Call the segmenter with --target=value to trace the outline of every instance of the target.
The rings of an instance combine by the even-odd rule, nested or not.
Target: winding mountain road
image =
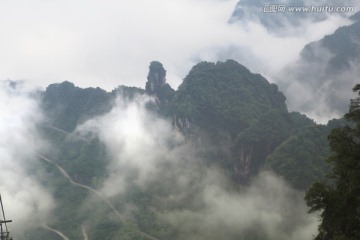
[[[51,226],[45,225],[42,226],[42,227],[47,230],[51,231],[57,234],[65,240],[70,240],[65,234],[60,231],[50,227]]]
[[[44,156],[40,155],[38,155],[39,158],[43,160],[56,166],[62,175],[66,178],[67,178],[69,182],[73,185],[87,190],[91,192],[98,197],[108,205],[113,211],[122,223],[123,221],[124,223],[124,219],[116,209],[112,203],[100,193],[94,189],[86,185],[81,184],[74,181],[65,170],[64,168],[63,168],[58,164],[52,161],[48,158]]]
[[[111,202],[99,192],[96,190],[86,185],[84,185],[74,181],[70,176],[65,170],[65,169],[55,162],[46,157],[42,155],[38,154],[38,157],[44,161],[45,161],[51,164],[55,165],[62,175],[73,185],[87,190],[91,192],[108,205],[108,206],[115,214],[122,223],[125,223],[125,220]],[[64,130],[54,126],[50,125],[51,126],[46,126],[46,128],[52,129],[60,133],[74,137],[82,141],[89,142],[90,140],[86,138]],[[147,238],[151,240],[161,240],[147,233],[140,230],[139,229],[140,234]],[[51,228],[47,226],[48,227],[47,229],[57,233],[58,234],[64,238],[64,240],[70,240],[66,236],[57,230]],[[84,240],[88,240],[88,236],[85,230],[84,226],[82,226],[82,231],[84,238]]]
[[[83,236],[84,238],[84,240],[89,240],[86,230],[83,224],[81,227]]]
[[[49,126],[43,126],[46,128],[54,130],[65,135],[67,135],[78,139],[86,142],[90,142],[88,141],[90,140],[77,134],[72,133],[59,128],[52,125],[47,125]]]
[[[45,161],[56,166],[60,173],[73,185],[87,190],[91,192],[99,198],[109,206],[109,207],[115,214],[122,223],[126,223],[124,219],[118,211],[110,201],[100,193],[94,189],[86,185],[85,185],[75,182],[65,170],[65,169],[58,164],[54,162],[48,158],[42,155],[38,154],[38,157],[44,161]],[[147,233],[140,230],[139,229],[140,234],[149,239],[154,240],[158,240],[160,239],[154,237]],[[58,234],[64,238],[64,240],[69,240],[66,236],[57,230],[48,227],[47,229],[57,233]],[[84,235],[84,240],[88,240],[88,237],[86,233],[84,228],[82,226],[83,237]]]

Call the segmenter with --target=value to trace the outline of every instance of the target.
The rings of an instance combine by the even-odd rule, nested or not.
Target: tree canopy
[[[310,208],[309,212],[321,211],[321,222],[319,226],[319,232],[315,239],[318,240],[351,240],[360,239],[360,144],[360,110],[359,106],[360,96],[351,101],[349,112],[344,117],[350,121],[349,125],[335,129],[331,133],[328,137],[332,154],[327,160],[332,169],[326,180],[321,182],[314,183],[308,190],[305,197],[306,203]],[[358,83],[353,90],[359,94],[360,86]]]

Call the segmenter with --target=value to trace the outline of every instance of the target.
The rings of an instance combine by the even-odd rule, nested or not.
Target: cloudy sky
[[[108,0],[104,1],[90,0],[64,0],[60,1],[48,0],[13,0],[15,1],[0,1],[0,80],[27,80],[31,85],[45,87],[49,84],[69,80],[82,87],[100,87],[111,90],[120,84],[144,87],[150,61],[155,60],[161,61],[167,70],[167,80],[175,89],[194,64],[202,60],[214,61],[233,58],[253,70],[262,73],[271,79],[271,75],[288,63],[295,60],[305,44],[311,41],[318,40],[326,34],[333,32],[338,26],[349,23],[339,16],[330,16],[325,21],[315,24],[306,21],[298,28],[303,30],[294,35],[294,29],[289,30],[289,34],[272,34],[257,22],[228,25],[228,21],[238,0],[130,0]]]

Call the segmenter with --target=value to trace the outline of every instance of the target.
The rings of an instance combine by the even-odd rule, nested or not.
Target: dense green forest
[[[310,208],[310,212],[316,212],[321,210],[321,223],[319,227],[319,232],[315,239],[320,240],[334,239],[337,240],[352,240],[359,239],[360,235],[360,190],[359,186],[360,180],[360,167],[359,163],[360,151],[359,145],[360,133],[360,118],[359,97],[352,100],[349,112],[344,116],[353,124],[334,129],[329,136],[332,153],[327,159],[328,163],[332,168],[326,179],[317,182],[312,185],[306,193],[306,202]],[[353,89],[360,94],[360,84]]]
[[[83,239],[85,232],[89,239],[219,239],[225,236],[229,239],[289,239],[289,234],[304,224],[301,209],[289,204],[283,209],[288,214],[298,214],[298,222],[284,222],[280,225],[284,234],[269,232],[265,227],[254,228],[257,219],[239,230],[226,225],[222,228],[213,227],[207,220],[214,210],[209,207],[209,201],[220,201],[217,197],[228,198],[239,197],[234,204],[241,203],[242,196],[252,196],[254,190],[253,182],[258,182],[259,188],[263,189],[260,178],[278,182],[275,188],[272,184],[260,191],[260,195],[270,191],[277,195],[286,193],[297,196],[315,181],[323,182],[333,169],[333,165],[328,166],[324,160],[330,153],[327,136],[333,129],[346,124],[346,120],[332,120],[326,125],[319,125],[301,113],[287,111],[285,96],[280,92],[275,84],[270,84],[262,75],[252,73],[242,65],[232,60],[216,63],[202,62],[193,67],[175,92],[166,81],[166,72],[161,63],[155,61],[151,63],[145,89],[121,86],[110,92],[97,88],[82,89],[69,82],[53,84],[40,94],[43,112],[47,114],[44,123],[38,129],[51,147],[38,155],[44,176],[41,180],[44,187],[50,191],[57,203],[48,225],[28,230],[20,239],[62,239],[54,230],[61,232],[71,239]],[[264,172],[274,172],[285,180],[275,180]],[[185,222],[200,221],[205,221],[196,228]],[[210,200],[205,196],[213,194],[209,189],[218,193]],[[320,204],[311,209],[316,210],[325,206]],[[300,204],[294,197],[293,204]]]

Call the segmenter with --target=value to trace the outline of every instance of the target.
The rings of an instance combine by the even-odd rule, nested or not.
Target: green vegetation
[[[297,189],[304,190],[314,181],[323,181],[330,168],[322,160],[331,152],[326,137],[331,130],[342,125],[344,121],[338,120],[330,121],[327,126],[318,125],[304,115],[294,112],[289,113],[285,104],[285,98],[275,85],[270,83],[260,75],[251,73],[247,68],[232,60],[214,63],[203,62],[194,66],[176,92],[163,81],[151,96],[155,100],[147,105],[149,111],[173,124],[197,150],[197,157],[204,160],[205,166],[219,168],[231,181],[231,187],[236,189],[248,182],[263,169],[271,169]],[[176,167],[170,163],[160,166],[163,181],[147,182],[142,188],[132,182],[126,184],[126,194],[113,196],[105,200],[88,188],[101,189],[108,176],[108,170],[111,157],[106,147],[95,134],[91,136],[80,136],[73,130],[87,120],[104,114],[110,111],[117,98],[121,98],[128,102],[147,92],[143,89],[121,86],[110,92],[95,88],[81,89],[68,82],[58,84],[51,84],[42,95],[43,110],[47,115],[47,123],[40,128],[43,135],[54,149],[45,155],[55,163],[42,161],[41,167],[46,171],[43,185],[52,192],[56,200],[56,207],[53,212],[54,216],[49,225],[64,232],[71,239],[82,239],[82,229],[85,225],[89,239],[148,239],[147,234],[159,239],[183,239],[179,230],[161,217],[166,211],[198,208],[200,199],[193,200],[191,195],[179,201],[164,201],[179,190],[170,188],[178,181]],[[59,238],[43,229],[33,229],[24,239],[34,239]],[[259,233],[257,228],[250,227],[243,233],[247,238],[265,239],[267,233]],[[153,62],[151,66],[165,75],[163,66]],[[56,163],[65,170],[75,185],[60,171]],[[192,182],[189,186],[196,188],[196,182]],[[117,214],[109,204],[114,204]],[[196,162],[190,168],[196,168]],[[152,128],[151,121],[147,127]],[[199,168],[198,175],[203,174]],[[89,188],[81,187],[81,183]],[[151,77],[157,77],[154,72]]]
[[[345,116],[348,120],[352,121],[353,124],[334,129],[329,136],[330,146],[333,154],[328,158],[328,162],[332,169],[327,178],[323,181],[314,183],[309,189],[306,194],[305,200],[310,208],[310,212],[314,212],[321,211],[321,223],[319,227],[319,232],[315,239],[318,240],[355,240],[360,238],[360,165],[359,161],[360,157],[360,148],[359,144],[360,136],[360,113],[359,102],[360,98],[356,98],[350,106],[350,110]],[[353,89],[360,94],[360,84]]]
[[[322,159],[329,151],[326,141],[327,132],[323,131],[306,135],[300,133],[306,127],[322,128],[304,115],[295,112],[289,113],[286,108],[284,95],[278,89],[276,85],[270,83],[260,75],[251,73],[248,69],[234,61],[230,60],[224,62],[213,63],[203,62],[193,67],[180,86],[173,99],[171,110],[174,117],[178,119],[175,124],[181,127],[180,121],[185,119],[191,123],[191,128],[184,131],[194,138],[206,135],[215,150],[219,142],[226,143],[233,150],[230,155],[220,150],[218,152],[212,151],[207,157],[216,161],[238,181],[243,182],[248,180],[266,166],[271,168],[276,172],[287,179],[297,188],[305,189],[315,179],[321,178],[327,170],[322,167],[318,170],[312,170],[306,175],[302,176],[302,183],[294,179],[301,176],[294,176],[290,172],[293,167],[290,162],[298,166],[304,165],[306,169],[310,169],[314,166],[322,166]],[[299,147],[312,146],[319,143],[314,140],[314,136],[322,139],[323,151],[315,152],[312,160],[303,159],[300,153],[295,159],[288,145],[294,144],[292,138],[308,144]],[[305,163],[311,161],[314,165]],[[278,148],[281,144],[286,146]]]
[[[82,89],[74,86],[74,84],[66,81],[60,84],[53,84],[49,85],[43,95],[43,106],[44,110],[49,116],[51,120],[50,124],[61,129],[69,132],[73,131],[78,124],[88,119],[97,115],[103,114],[111,109],[110,96],[107,92],[99,88],[93,89],[95,88]]]
[[[326,137],[329,131],[325,126],[312,126],[301,131],[297,134],[289,138],[280,145],[267,159],[267,165],[277,173],[285,178],[294,186],[300,189],[306,189],[313,181],[320,180],[327,174],[328,169],[323,159],[328,155],[329,151],[328,143]]]
[[[341,119],[339,120],[335,119],[330,121],[327,125],[319,125],[311,124],[304,127],[289,137],[284,141],[267,157],[266,164],[270,168],[276,173],[282,176],[294,187],[303,190],[307,189],[313,182],[323,180],[325,176],[329,171],[329,168],[324,160],[330,153],[330,149],[327,137],[331,130],[347,123]]]
[[[229,133],[236,133],[244,129],[266,112],[272,109],[276,109],[280,111],[286,111],[285,98],[283,94],[279,92],[276,86],[267,82],[261,75],[252,73],[243,66],[232,60],[224,62],[213,63],[205,62],[200,63],[193,67],[180,86],[174,97],[172,110],[177,117],[185,117],[199,126],[210,131],[217,129],[225,130]]]

